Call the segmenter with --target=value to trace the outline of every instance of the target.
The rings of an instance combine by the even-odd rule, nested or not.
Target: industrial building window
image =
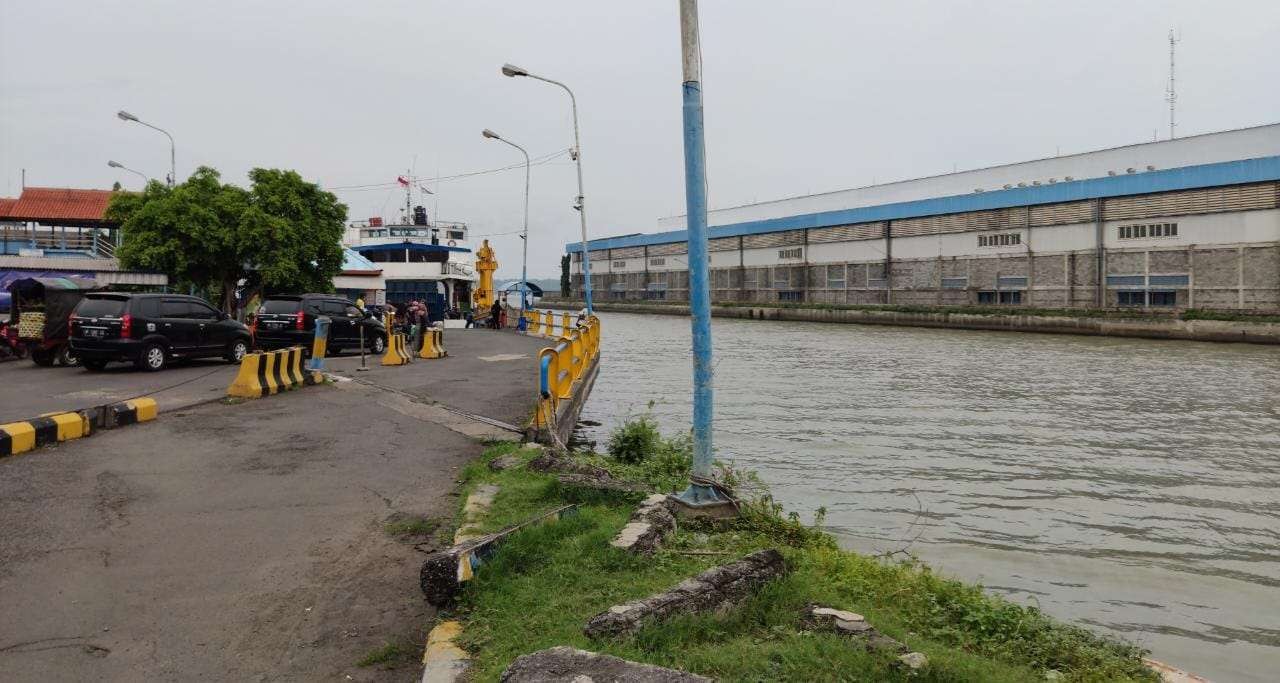
[[[1154,238],[1169,238],[1178,236],[1178,223],[1154,223],[1152,224],[1140,224],[1117,226],[1118,239],[1124,240]]]
[[[1021,241],[1021,233],[1002,233],[1000,234],[978,235],[978,247],[989,247],[1012,246],[1020,245]]]
[[[803,254],[803,247],[794,247],[796,248],[781,249],[778,253],[779,259],[786,260],[793,260],[802,258]]]
[[[1126,307],[1173,307],[1177,305],[1176,291],[1164,290],[1130,290],[1117,292],[1117,302],[1119,306]]]
[[[1184,286],[1189,286],[1189,275],[1183,274],[1179,275],[1148,275],[1149,286],[1171,287]]]
[[[1023,292],[1019,291],[980,291],[978,294],[978,304],[993,305],[991,304],[1010,305],[1021,305]]]
[[[968,277],[942,277],[941,284],[943,289],[966,289],[968,285]]]
[[[666,298],[666,293],[667,287],[666,283],[658,282],[652,282],[647,285],[645,293],[645,299],[654,300],[662,300]]]
[[[803,291],[779,291],[777,293],[779,301],[794,302],[798,302],[803,301]]]
[[[614,268],[626,268],[626,260],[623,261],[613,261],[612,266]]]
[[[1106,279],[1106,285],[1116,287],[1141,287],[1146,285],[1146,279],[1144,275],[1108,275]]]
[[[661,257],[656,258],[652,258],[648,261],[650,266],[661,266],[665,265],[665,258]]]
[[[838,266],[833,265],[827,267],[826,285],[828,289],[844,289],[846,285],[845,268],[842,264]]]
[[[1028,278],[1024,276],[1002,276],[998,278],[998,285],[1000,289],[1008,289],[1025,288],[1028,282]]]

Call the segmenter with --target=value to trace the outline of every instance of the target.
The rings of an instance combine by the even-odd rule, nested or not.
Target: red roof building
[[[48,225],[91,227],[112,227],[103,217],[113,194],[112,190],[26,187],[17,199],[0,199],[0,221],[33,222]]]

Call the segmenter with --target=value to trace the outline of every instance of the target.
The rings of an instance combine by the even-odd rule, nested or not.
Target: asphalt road
[[[140,371],[128,364],[110,364],[104,372],[91,372],[82,368],[39,367],[28,359],[0,362],[0,423],[22,420],[49,412],[78,410],[140,396],[155,397],[162,412],[222,398],[238,369],[220,359],[200,359],[177,364],[157,373]],[[507,421],[518,421],[526,410],[524,389],[513,395],[513,401],[494,403],[494,398],[503,396],[516,382],[532,393],[537,390],[536,353],[547,341],[506,332],[477,329],[450,329],[445,332],[445,345],[450,351],[449,358],[418,361],[408,368],[379,366],[380,357],[368,356],[365,361],[371,372],[354,374],[361,361],[358,352],[326,358],[326,369],[362,378],[373,377],[394,388],[421,395],[450,396],[460,409],[480,413],[496,407]],[[489,372],[492,367],[521,363],[525,369],[515,372]],[[467,391],[453,391],[462,382],[468,383]]]
[[[456,470],[482,451],[481,440],[505,434],[491,423],[466,418],[468,411],[506,422],[521,422],[533,408],[536,375],[532,359],[544,342],[507,333],[452,330],[449,335],[450,358],[357,373],[358,358],[328,359],[331,368],[357,379],[233,405],[218,402],[164,412],[154,421],[0,460],[0,680],[416,680],[421,643],[434,617],[417,586],[420,558],[438,543],[435,533],[399,539],[385,533],[384,523],[403,514],[448,520],[456,508]],[[356,666],[357,660],[388,642],[404,643],[412,652],[390,669]],[[215,368],[193,367],[157,374],[174,378]],[[35,371],[4,367],[1,378]]]

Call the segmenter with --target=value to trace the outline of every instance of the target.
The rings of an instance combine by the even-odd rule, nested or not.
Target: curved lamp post
[[[587,220],[585,214],[585,200],[582,174],[578,116],[575,96],[571,89],[561,82],[534,74],[520,67],[507,63],[501,69],[501,73],[508,77],[525,77],[549,83],[563,88],[570,96],[574,129],[574,147],[571,155],[576,165],[578,188],[577,202],[575,207],[580,213],[583,274],[584,274],[584,295],[586,308],[589,314],[593,312],[592,299],[592,289],[589,253],[587,247]]]
[[[524,217],[522,238],[523,242],[522,273],[520,288],[521,299],[520,316],[517,324],[518,330],[525,330],[527,325],[525,317],[527,294],[527,260],[528,238],[528,216],[530,173],[530,158],[525,149],[519,145],[503,138],[496,133],[489,129],[484,129],[482,133],[483,137],[500,141],[517,149],[525,156],[526,178],[524,200]]]
[[[168,178],[168,186],[173,187],[176,182],[176,147],[172,135],[163,129],[143,121],[134,115],[126,111],[122,110],[116,114],[120,119],[127,122],[134,122],[158,131],[166,135],[169,139],[171,147],[171,172]]]
[[[112,168],[116,168],[136,174],[143,180],[144,186],[151,180],[146,175],[138,171],[123,165],[113,160],[108,160],[108,166]]]

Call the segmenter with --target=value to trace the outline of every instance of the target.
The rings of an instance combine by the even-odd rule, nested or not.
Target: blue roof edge
[[[860,223],[1091,199],[1280,180],[1280,156],[1266,157],[1064,182],[1048,185],[966,194],[744,222],[710,227],[710,238],[741,236],[796,229]],[[662,244],[687,241],[687,230],[590,240],[588,244],[591,250]],[[565,245],[568,253],[581,252],[581,242],[572,242]]]

